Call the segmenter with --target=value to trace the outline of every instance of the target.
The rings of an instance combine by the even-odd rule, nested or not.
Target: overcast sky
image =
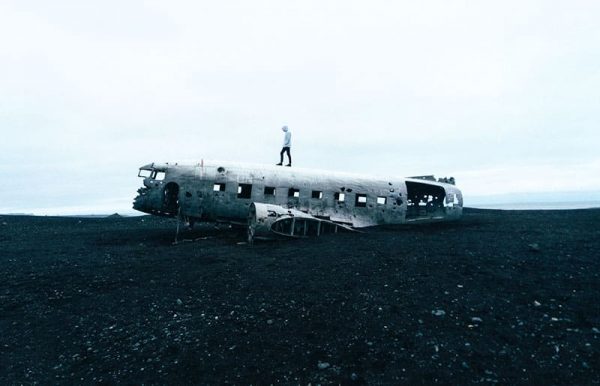
[[[393,176],[424,174],[455,177],[467,198],[500,193],[556,191],[600,191],[600,1],[447,1],[79,1],[4,1],[0,2],[0,213],[23,212],[42,214],[128,211],[141,181],[137,177],[137,167],[150,162],[213,159],[272,164],[277,162],[282,140],[281,126],[286,123],[293,133],[294,166]]]

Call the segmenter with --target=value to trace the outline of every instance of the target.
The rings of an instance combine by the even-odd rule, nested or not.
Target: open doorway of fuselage
[[[166,185],[164,189],[163,204],[163,210],[167,212],[168,214],[173,215],[177,215],[179,211],[179,185],[173,182],[171,182]]]

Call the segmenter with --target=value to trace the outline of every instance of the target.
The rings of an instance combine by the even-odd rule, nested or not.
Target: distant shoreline
[[[533,203],[529,202],[515,203],[495,203],[475,204],[467,205],[468,208],[481,209],[519,210],[560,210],[583,209],[596,209],[600,208],[600,201],[583,201],[579,202],[545,202]]]

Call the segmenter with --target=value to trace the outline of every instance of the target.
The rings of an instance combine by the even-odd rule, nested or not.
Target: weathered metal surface
[[[144,186],[138,190],[139,195],[134,200],[134,209],[151,214],[166,216],[180,216],[190,221],[222,221],[247,224],[252,203],[255,211],[265,209],[261,204],[287,209],[291,209],[295,217],[307,217],[357,228],[386,224],[396,224],[458,219],[462,214],[462,193],[452,184],[429,179],[411,178],[395,178],[387,179],[349,174],[262,165],[252,165],[205,161],[192,165],[167,164],[149,164],[141,167],[139,175],[144,177]]]

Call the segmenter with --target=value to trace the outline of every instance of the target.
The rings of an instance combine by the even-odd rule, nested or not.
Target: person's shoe
[[[276,166],[282,166],[282,165],[281,161],[280,163],[277,163]]]
[[[291,167],[293,165],[290,164],[288,164],[284,166],[288,167]]]

